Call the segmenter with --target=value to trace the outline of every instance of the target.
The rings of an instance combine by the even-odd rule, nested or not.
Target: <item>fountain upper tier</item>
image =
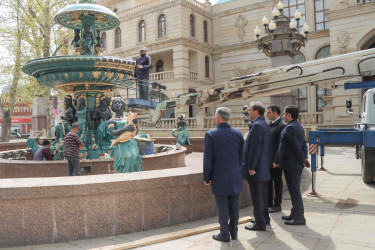
[[[114,29],[118,27],[120,23],[119,19],[115,13],[109,9],[103,6],[97,4],[89,3],[80,3],[76,4],[69,5],[60,10],[55,17],[55,21],[61,25],[73,29],[81,29],[84,25],[89,24],[95,23],[94,29],[102,31]]]
[[[38,82],[44,86],[61,88],[67,92],[72,93],[77,91],[81,92],[85,90],[90,91],[105,92],[113,90],[113,86],[116,81],[126,79],[133,75],[135,63],[134,61],[119,58],[103,56],[104,52],[104,41],[100,34],[100,31],[113,29],[119,26],[120,22],[115,13],[106,7],[96,4],[89,0],[81,0],[79,3],[70,5],[60,10],[55,17],[55,21],[61,25],[69,28],[74,29],[74,38],[72,42],[74,55],[68,56],[61,56],[42,58],[27,62],[23,68],[24,72],[37,78]],[[122,83],[132,85],[131,81]]]

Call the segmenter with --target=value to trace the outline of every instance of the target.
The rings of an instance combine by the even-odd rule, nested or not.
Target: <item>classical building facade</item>
[[[156,0],[146,1],[124,0],[104,0],[96,2],[114,10],[122,22],[118,29],[103,34],[106,54],[135,59],[139,52],[139,46],[146,46],[155,66],[151,71],[150,79],[167,84],[166,95],[172,96],[188,92],[195,88],[224,82],[232,78],[261,71],[271,67],[270,59],[262,52],[258,50],[253,31],[255,26],[262,26],[261,20],[263,16],[271,17],[271,12],[279,0],[220,0],[213,6],[208,0],[203,3],[193,0]],[[285,15],[292,17],[297,8],[302,14],[300,26],[307,22],[310,26],[307,45],[293,58],[295,62],[308,61],[375,47],[375,2],[371,0],[283,0],[285,6],[284,11]],[[362,91],[358,90],[345,91],[341,89],[329,89],[330,83],[318,85],[294,90],[295,102],[300,108],[305,122],[333,125],[335,123],[342,125],[350,125],[356,120],[345,116],[345,98],[352,97],[355,110],[359,112]],[[224,103],[240,116],[243,104],[248,104],[249,100]],[[184,112],[195,118],[198,109],[192,107],[181,110],[166,112],[163,118],[168,118],[172,112]],[[268,105],[273,101],[272,97],[264,97],[257,99]],[[206,118],[212,116],[214,108],[209,108],[204,110]],[[331,120],[323,117],[325,109],[330,111]]]

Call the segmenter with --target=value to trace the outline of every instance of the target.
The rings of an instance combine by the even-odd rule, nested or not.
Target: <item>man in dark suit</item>
[[[269,165],[269,154],[270,132],[269,126],[265,121],[264,115],[265,109],[263,105],[259,102],[252,102],[249,106],[249,117],[252,122],[249,133],[246,139],[245,146],[245,156],[244,165],[242,169],[242,175],[249,182],[251,196],[254,209],[253,211],[255,219],[253,221],[253,225],[245,226],[245,229],[255,231],[264,231],[266,228],[266,224],[269,224],[270,220],[268,212],[268,194],[267,189],[270,178]]]
[[[285,220],[285,224],[290,225],[305,225],[306,221],[304,215],[304,208],[300,188],[300,181],[303,167],[309,167],[310,165],[307,154],[307,148],[305,140],[305,132],[301,124],[297,121],[299,113],[298,107],[294,106],[288,106],[284,108],[283,118],[287,125],[282,132],[277,160],[275,166],[279,167],[284,170],[284,173],[287,184],[292,202],[292,207],[290,215],[281,217]]]
[[[268,201],[269,205],[268,212],[273,213],[281,211],[282,196],[283,190],[282,173],[282,169],[277,167],[273,167],[273,163],[276,162],[276,157],[280,141],[280,136],[282,131],[286,125],[280,116],[281,111],[279,106],[275,105],[270,105],[267,109],[267,116],[270,121],[269,125],[270,127],[270,171],[271,179],[268,183]]]
[[[239,194],[242,189],[241,167],[243,159],[243,148],[244,142],[243,137],[240,131],[231,127],[228,123],[230,115],[230,109],[223,107],[216,109],[215,120],[217,127],[209,131],[205,134],[204,145],[203,174],[205,186],[211,186],[212,192],[215,196],[219,219],[220,229],[220,233],[212,236],[214,240],[229,242],[231,235],[232,239],[237,239],[237,228],[239,216]],[[227,220],[230,219],[229,226]]]

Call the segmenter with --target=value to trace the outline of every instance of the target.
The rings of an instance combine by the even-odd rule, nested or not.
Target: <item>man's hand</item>
[[[303,165],[305,166],[303,167],[310,168],[310,163],[308,159],[305,159],[305,163]]]
[[[204,181],[204,185],[206,186],[210,186],[211,185],[211,181],[208,182],[208,183]]]
[[[256,174],[256,171],[254,170],[249,170],[249,174],[252,176]]]
[[[279,167],[279,164],[273,163],[273,168],[275,168]]]
[[[138,70],[139,69],[143,69],[143,66],[141,65],[137,65]]]

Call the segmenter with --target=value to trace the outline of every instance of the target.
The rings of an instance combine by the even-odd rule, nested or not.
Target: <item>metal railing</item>
[[[165,71],[163,72],[153,73],[149,75],[150,79],[150,81],[160,81],[169,79],[173,79],[174,76],[173,71]]]

